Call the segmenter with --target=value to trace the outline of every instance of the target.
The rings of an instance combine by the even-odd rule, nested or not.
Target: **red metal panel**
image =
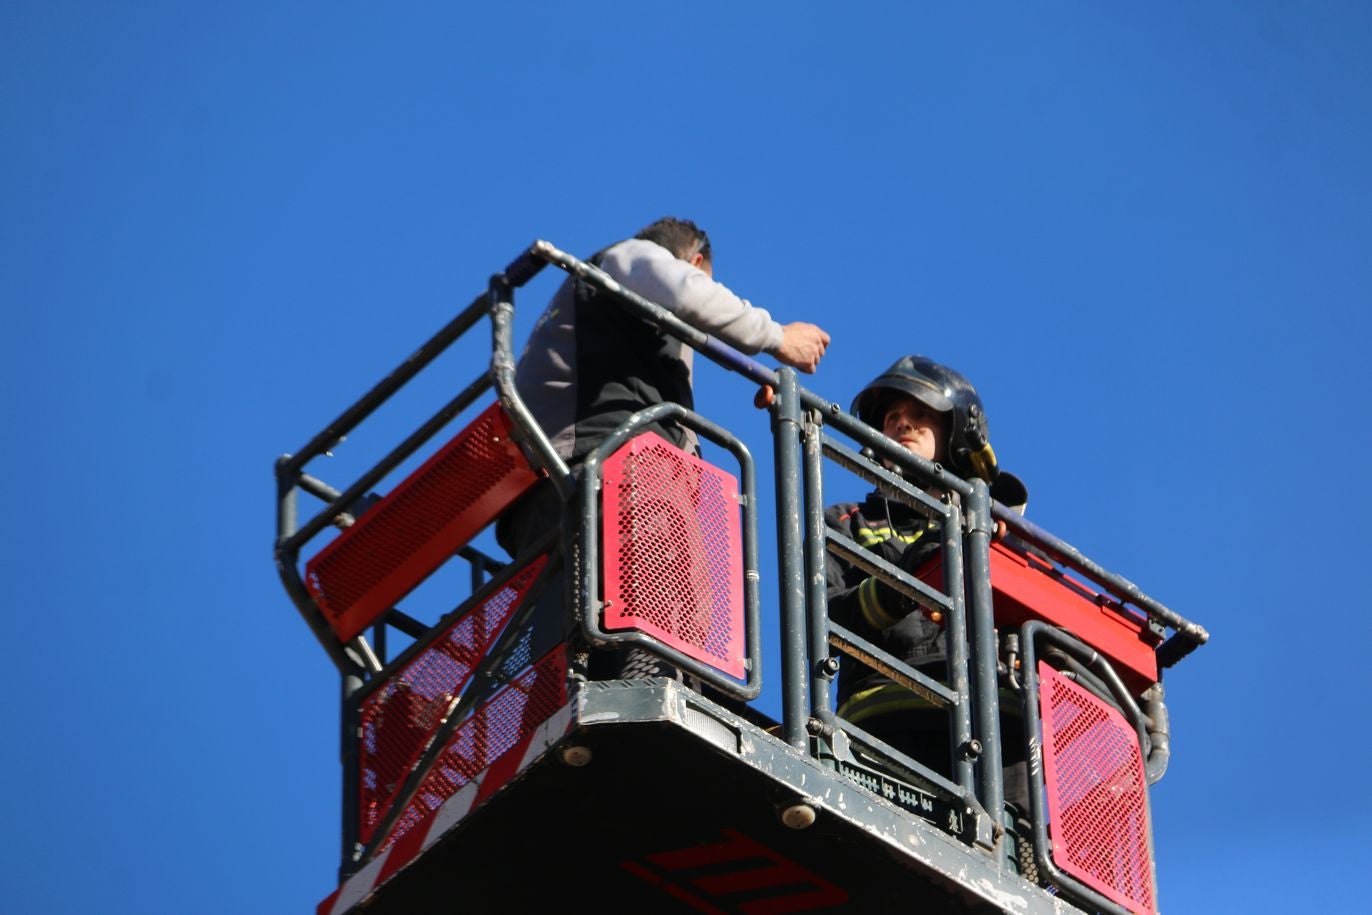
[[[732,475],[685,452],[652,433],[644,433],[620,448],[604,465],[602,547],[603,562],[604,626],[607,630],[638,629],[693,658],[742,680],[745,676],[744,616],[740,511],[737,480]]]
[[[1077,580],[1059,573],[1038,557],[1023,555],[1000,543],[993,543],[989,553],[995,619],[997,626],[1018,626],[1029,620],[1041,620],[1065,629],[1109,659],[1127,685],[1135,691],[1141,691],[1159,679],[1155,650],[1161,639],[1149,629],[1143,617],[1128,610],[1106,604],[1098,593]],[[937,559],[919,572],[919,578],[942,591],[942,563]]]
[[[491,406],[369,511],[309,561],[306,567],[306,583],[340,640],[349,641],[412,590],[503,511],[538,479],[510,435],[512,425],[497,403]]]
[[[476,805],[481,803],[522,768],[526,760],[514,756],[524,756],[530,736],[567,702],[567,666],[565,644],[560,644],[533,665],[518,675],[474,711],[456,731],[423,780],[412,801],[398,819],[384,847],[388,848],[440,809],[444,803],[481,772],[491,770],[481,783]]]
[[[372,833],[390,807],[391,801],[438,725],[451,699],[463,690],[476,666],[499,636],[545,564],[546,556],[539,556],[508,581],[506,585],[463,616],[390,677],[386,684],[373,691],[360,706],[358,837],[365,843],[371,840]]]
[[[1150,832],[1148,823],[1146,774],[1136,732],[1119,712],[1041,661],[1039,667],[1044,773],[1053,861],[1059,869],[1132,912],[1147,913],[1155,912]]]
[[[993,544],[990,553],[996,624],[1019,625],[1030,619],[1040,619],[1065,629],[1106,656],[1131,688],[1140,692],[1159,679],[1155,651],[1160,638],[1149,629],[1144,618],[1132,612],[1104,604],[1098,593],[1075,579],[1051,574],[1049,565],[1036,557],[1022,555],[1000,544]]]

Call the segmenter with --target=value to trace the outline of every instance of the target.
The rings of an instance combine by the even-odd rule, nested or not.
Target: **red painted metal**
[[[451,699],[463,691],[475,668],[499,636],[545,564],[547,556],[539,556],[508,581],[506,585],[454,622],[446,631],[394,673],[385,684],[369,694],[360,706],[358,836],[363,843],[370,842],[375,828],[384,817],[395,794],[415,764],[429,738],[438,727]]]
[[[1159,679],[1155,650],[1162,639],[1148,628],[1145,618],[1106,599],[1083,583],[1061,572],[1039,557],[1020,553],[1001,543],[992,543],[989,553],[995,622],[998,627],[1017,627],[1029,620],[1042,620],[1066,630],[1105,656],[1131,689],[1140,692]],[[919,572],[919,578],[942,591],[942,563],[937,559]]]
[[[339,639],[348,642],[411,591],[539,479],[510,435],[512,425],[497,403],[487,410],[306,564],[306,583]]]
[[[1039,668],[1044,774],[1053,862],[1060,870],[1134,913],[1155,913],[1155,907],[1145,768],[1136,733],[1120,712],[1040,661]]]
[[[741,680],[745,677],[744,615],[740,508],[736,477],[685,452],[652,433],[644,433],[624,445],[604,463],[602,531],[604,626],[606,630],[638,629],[689,656]]]
[[[382,846],[389,849],[419,825],[429,820],[448,799],[484,771],[473,806],[479,805],[525,767],[528,761],[529,743],[538,728],[568,703],[566,645],[561,643],[480,705],[455,731]]]
[[[641,859],[621,861],[620,868],[698,911],[712,913],[737,912],[756,915],[840,908],[850,901],[847,891],[762,843],[735,829],[725,828],[721,830],[722,840],[703,845],[698,844],[650,854]]]

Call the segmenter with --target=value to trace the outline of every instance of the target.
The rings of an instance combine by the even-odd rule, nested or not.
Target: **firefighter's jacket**
[[[828,608],[831,619],[922,672],[943,679],[946,650],[942,627],[928,618],[914,602],[857,567],[829,553],[827,563]],[[826,524],[885,560],[912,574],[939,553],[941,536],[940,526],[904,505],[872,492],[862,504],[838,504],[826,510]],[[927,708],[929,703],[852,658],[844,656],[839,678],[839,715],[859,726],[863,719],[912,708]]]

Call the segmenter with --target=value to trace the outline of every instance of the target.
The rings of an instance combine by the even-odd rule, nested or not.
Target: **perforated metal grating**
[[[364,843],[370,841],[372,832],[386,813],[395,794],[417,760],[430,736],[438,727],[451,699],[463,690],[480,660],[486,655],[545,564],[547,558],[541,555],[508,581],[506,585],[452,624],[447,631],[416,655],[363,701],[360,710],[359,771],[359,837]],[[529,664],[527,638],[513,652],[521,669]]]
[[[510,435],[510,422],[497,403],[491,406],[363,516],[306,564],[306,583],[340,640],[349,641],[381,614],[399,601],[524,492],[537,478]]]
[[[652,635],[689,656],[738,678],[744,678],[743,609],[741,526],[737,481],[731,474],[687,454],[651,432],[630,441],[605,462],[603,495],[604,623],[606,629],[635,628]]]
[[[1133,912],[1155,912],[1145,772],[1137,734],[1120,713],[1040,661],[1039,668],[1045,780],[1053,861],[1061,870]]]
[[[461,788],[528,737],[567,702],[565,648],[560,644],[476,709],[455,733],[418,789],[413,800],[398,819],[384,847],[388,847],[436,811]]]

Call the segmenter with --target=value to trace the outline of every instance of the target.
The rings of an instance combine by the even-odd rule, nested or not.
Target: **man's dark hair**
[[[707,233],[690,220],[667,217],[663,217],[638,232],[634,238],[652,241],[660,245],[668,250],[679,259],[688,260],[696,253],[701,253],[706,261],[713,262],[710,242]]]

